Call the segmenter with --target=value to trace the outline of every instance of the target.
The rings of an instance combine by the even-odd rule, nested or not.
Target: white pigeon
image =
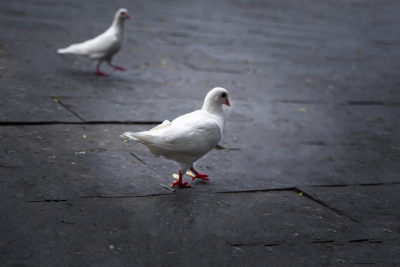
[[[209,176],[196,171],[194,167],[194,162],[201,158],[217,145],[222,138],[224,125],[224,112],[222,107],[223,103],[230,107],[227,90],[221,87],[217,87],[209,91],[206,96],[201,110],[197,110],[181,116],[170,122],[166,120],[161,124],[148,131],[138,132],[124,132],[121,137],[132,139],[140,142],[147,146],[151,153],[157,156],[163,156],[168,159],[174,160],[180,164],[179,175],[179,179],[172,184],[172,188],[177,185],[181,187],[192,187],[185,182],[182,182],[182,176],[189,168],[195,175],[191,179],[199,178],[203,180],[209,180]]]
[[[112,67],[117,70],[123,71],[126,70],[122,67],[111,64],[112,58],[120,49],[122,44],[124,27],[124,23],[125,19],[129,19],[128,10],[125,8],[120,8],[116,13],[113,21],[110,27],[103,33],[94,38],[81,43],[73,44],[65,48],[59,49],[56,51],[60,54],[71,54],[83,56],[86,56],[92,59],[97,60],[96,72],[94,73],[100,76],[107,76],[99,69],[101,62],[106,61],[110,67]]]

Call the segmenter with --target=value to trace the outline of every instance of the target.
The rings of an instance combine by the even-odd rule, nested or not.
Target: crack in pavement
[[[71,109],[69,105],[65,104],[57,97],[52,97],[53,101],[54,101],[59,104],[68,111],[83,122],[85,121],[78,113]]]
[[[369,239],[367,238],[363,239],[350,240],[347,242],[354,243],[360,243],[369,241]]]
[[[257,243],[236,243],[234,244],[229,244],[229,246],[236,247],[269,247],[282,245],[278,243],[263,244]]]
[[[334,243],[334,241],[332,240],[314,240],[316,241],[311,241],[311,243],[319,244],[330,243]]]
[[[317,203],[339,215],[353,222],[358,222],[358,221],[346,215],[341,211],[335,208],[330,206],[324,202],[302,190],[296,187],[288,187],[286,188],[279,188],[267,189],[247,190],[226,191],[221,191],[216,193],[249,193],[264,192],[285,191],[291,191],[296,193],[300,195],[300,196],[304,196],[311,200],[312,201]]]
[[[140,195],[129,195],[113,196],[91,195],[93,196],[82,196],[79,198],[84,199],[93,199],[97,198],[102,199],[116,199],[133,198],[140,198],[151,197],[166,196],[171,194],[165,193],[154,193],[156,194]]]
[[[28,202],[35,203],[51,202],[66,202],[69,200],[65,199],[40,199],[36,200],[28,200]]]
[[[138,156],[132,152],[130,152],[130,156],[131,155],[140,162],[147,167],[152,171],[160,178],[162,178],[162,176],[153,168]],[[174,192],[177,190],[175,189],[163,184],[160,184],[160,186],[167,190]]]
[[[300,195],[304,196],[313,201],[334,212],[339,215],[353,222],[358,223],[358,220],[357,220],[346,215],[341,211],[340,210],[330,206],[321,200],[311,195],[304,191],[297,188],[296,187],[294,191]]]
[[[12,165],[0,164],[0,168],[17,168],[23,166],[21,165]]]
[[[139,195],[127,195],[111,196],[95,195],[81,196],[78,198],[83,199],[117,199],[136,198],[154,197],[161,196],[165,196],[170,194],[164,193],[155,193],[157,194]],[[28,202],[33,203],[40,203],[59,202],[67,202],[70,200],[66,199],[36,199],[34,200],[28,200]]]
[[[267,192],[282,191],[293,191],[297,189],[296,187],[281,187],[283,188],[279,188],[261,189],[243,190],[224,191],[217,191],[216,193],[222,194],[226,194],[247,193]]]
[[[302,190],[297,187],[285,187],[281,188],[262,189],[248,190],[223,191],[209,192],[194,192],[199,194],[205,193],[228,194],[243,194],[265,192],[272,192],[289,191],[297,193],[299,196],[303,196],[316,203],[330,210],[338,215],[347,219],[353,222],[358,223],[359,221],[353,218],[346,215],[340,210],[330,206],[321,200]],[[109,196],[96,195],[88,196],[80,196],[81,199],[92,199],[96,198],[107,199],[137,198],[139,198],[165,196],[172,195],[167,193],[155,193],[157,194],[139,195],[131,195]],[[162,177],[153,168],[140,158],[132,152],[129,153],[140,162],[153,171],[157,176]],[[44,199],[40,200],[30,200],[27,202],[64,202],[69,201],[66,199]],[[161,183],[160,186],[169,190],[175,193],[175,189],[171,189]],[[351,242],[363,242],[368,241],[368,239],[352,240]],[[316,241],[317,243],[320,242],[320,243],[329,242],[329,241]],[[333,187],[338,187],[334,185]]]
[[[383,183],[364,183],[356,184],[358,183],[352,184],[338,184],[320,185],[303,185],[305,186],[318,188],[317,187],[325,188],[324,187],[330,188],[328,187],[339,187],[356,186],[376,186],[393,185],[400,185],[400,182],[391,182],[385,183],[381,182]]]
[[[356,101],[348,101],[347,104],[350,105],[368,105],[366,106],[375,105],[384,105],[384,102],[380,101],[367,100],[365,101],[360,101],[354,100]]]
[[[56,125],[61,124],[61,125],[65,124],[72,125],[99,125],[103,124],[108,125],[106,124],[128,125],[151,125],[160,124],[163,122],[159,121],[117,121],[111,120],[109,121],[74,121],[76,122],[68,121],[0,121],[0,126],[28,126],[32,125],[34,126],[39,125],[37,126],[44,125]]]
[[[130,152],[130,156],[131,155],[135,158],[140,162],[153,171],[159,176],[160,176],[160,174],[156,172],[157,171],[153,168],[143,160],[137,156],[137,155],[132,152]]]
[[[400,106],[400,102],[381,101],[367,100],[362,101],[356,100],[352,100],[354,101],[347,101],[348,106],[349,105],[358,106]]]
[[[380,244],[384,243],[384,241],[375,239],[364,238],[362,239],[354,240],[340,241],[336,241],[331,239],[323,240],[300,241],[297,243],[302,243],[321,244],[344,245],[347,243],[361,243],[376,244]],[[265,243],[230,243],[226,244],[233,247],[270,247],[284,245],[294,245],[295,243],[296,242],[291,242],[277,241],[279,242]]]

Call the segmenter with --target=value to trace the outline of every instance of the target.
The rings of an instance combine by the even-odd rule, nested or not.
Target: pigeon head
[[[214,113],[222,111],[222,105],[224,104],[230,107],[230,104],[228,96],[228,91],[225,89],[221,87],[215,87],[215,88],[208,92],[208,94],[206,95],[202,109],[212,113]]]
[[[130,19],[130,17],[128,13],[128,10],[125,8],[120,8],[116,13],[116,18],[117,18],[121,20]]]

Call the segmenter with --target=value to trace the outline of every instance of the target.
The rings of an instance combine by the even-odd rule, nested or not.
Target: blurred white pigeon
[[[205,98],[202,109],[181,116],[170,122],[166,120],[161,124],[148,131],[138,132],[125,132],[120,136],[139,141],[148,147],[149,151],[156,156],[163,156],[168,159],[174,160],[180,164],[179,175],[179,179],[172,183],[172,187],[177,185],[181,187],[192,187],[185,182],[182,182],[182,176],[189,168],[195,175],[191,179],[199,178],[203,180],[209,180],[208,175],[196,171],[194,167],[194,162],[201,158],[217,145],[222,138],[224,125],[224,114],[222,106],[224,104],[230,106],[227,89],[217,87],[208,92]]]
[[[65,48],[59,49],[56,51],[60,54],[71,54],[85,56],[97,60],[96,72],[94,73],[100,76],[107,76],[99,69],[101,62],[106,61],[110,67],[112,67],[117,70],[123,71],[126,70],[122,67],[114,65],[111,62],[114,55],[120,50],[122,43],[124,27],[124,23],[125,19],[129,19],[128,10],[125,8],[120,8],[116,13],[113,21],[110,27],[103,33],[94,38],[81,43],[73,44]]]

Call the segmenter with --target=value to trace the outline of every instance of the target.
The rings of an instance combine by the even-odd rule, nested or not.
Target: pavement
[[[312,0],[264,1],[258,0],[190,1],[77,1],[41,1],[13,0],[0,3],[0,265],[16,267],[51,266],[355,266],[363,265],[400,266],[400,173],[399,169],[400,151],[400,48],[400,2],[371,0],[322,1]],[[197,167],[212,178],[209,182],[195,181],[191,189],[168,190],[162,185],[169,185],[178,169],[177,163],[161,158],[156,158],[142,145],[134,142],[124,143],[119,135],[125,131],[146,130],[163,121],[200,108],[206,93],[215,86],[226,87],[230,91],[231,108],[226,108],[226,127],[221,145],[198,162]],[[94,63],[85,58],[56,55],[56,49],[93,37],[106,29],[118,7],[128,7],[132,18],[126,22],[123,48],[113,62],[128,69],[117,73],[104,64],[102,69],[109,77],[94,76]]]

